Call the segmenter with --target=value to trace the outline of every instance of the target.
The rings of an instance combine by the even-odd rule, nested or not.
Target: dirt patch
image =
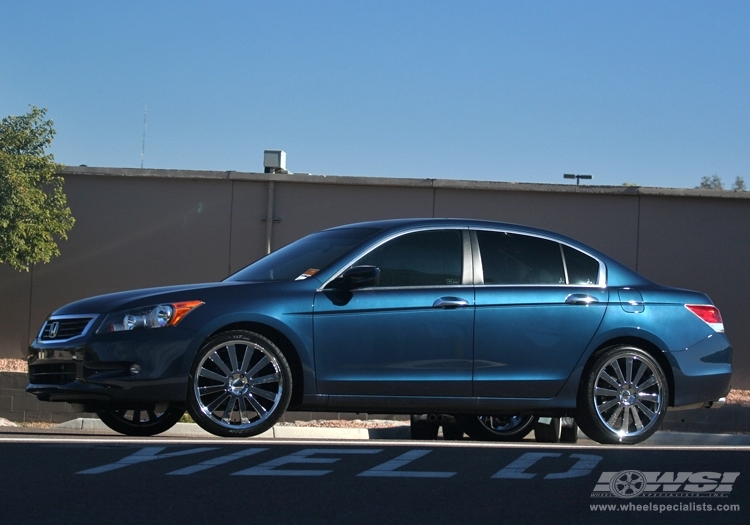
[[[321,420],[299,421],[277,423],[278,426],[312,427],[327,428],[363,428],[367,429],[382,428],[388,428],[408,425],[408,421],[384,420],[362,420],[356,419],[354,420]]]
[[[6,371],[11,372],[21,372],[25,373],[28,372],[27,362],[22,359],[0,358],[0,372]]]
[[[45,429],[54,427],[58,423],[46,422],[19,422],[15,424],[19,427],[30,428]]]
[[[728,396],[726,401],[727,405],[732,405],[746,407],[750,407],[750,390],[731,390]]]

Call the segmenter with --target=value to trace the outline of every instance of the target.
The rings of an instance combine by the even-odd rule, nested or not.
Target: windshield
[[[323,231],[307,236],[284,247],[258,260],[226,279],[228,281],[289,281],[305,279],[313,275],[356,246],[379,230],[375,228],[347,228]]]

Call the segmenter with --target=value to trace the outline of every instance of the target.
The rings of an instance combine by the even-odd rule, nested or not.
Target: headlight
[[[158,328],[177,325],[190,311],[205,303],[201,301],[188,301],[143,307],[109,314],[96,333],[100,333],[151,328]]]

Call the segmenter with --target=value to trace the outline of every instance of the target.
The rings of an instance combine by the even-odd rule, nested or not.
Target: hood
[[[163,303],[191,300],[201,300],[204,295],[209,295],[217,289],[249,284],[240,282],[220,282],[216,283],[210,283],[183,285],[132,290],[96,296],[80,300],[66,305],[56,310],[52,315],[75,315],[109,313],[118,310]]]

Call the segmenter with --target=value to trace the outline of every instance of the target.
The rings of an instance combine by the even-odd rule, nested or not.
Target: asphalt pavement
[[[409,425],[404,425],[381,428],[335,428],[287,425],[276,425],[272,429],[251,439],[351,440],[411,440]],[[737,447],[742,446],[750,446],[750,434],[726,434],[660,431],[644,442],[641,446],[700,446],[704,447],[717,446]],[[96,418],[79,418],[44,429],[25,427],[0,427],[0,434],[8,433],[39,434],[103,435],[120,436]],[[158,436],[173,438],[217,438],[194,423],[177,423],[174,427]],[[579,430],[579,444],[587,446],[598,445]],[[533,431],[521,443],[535,442]]]

